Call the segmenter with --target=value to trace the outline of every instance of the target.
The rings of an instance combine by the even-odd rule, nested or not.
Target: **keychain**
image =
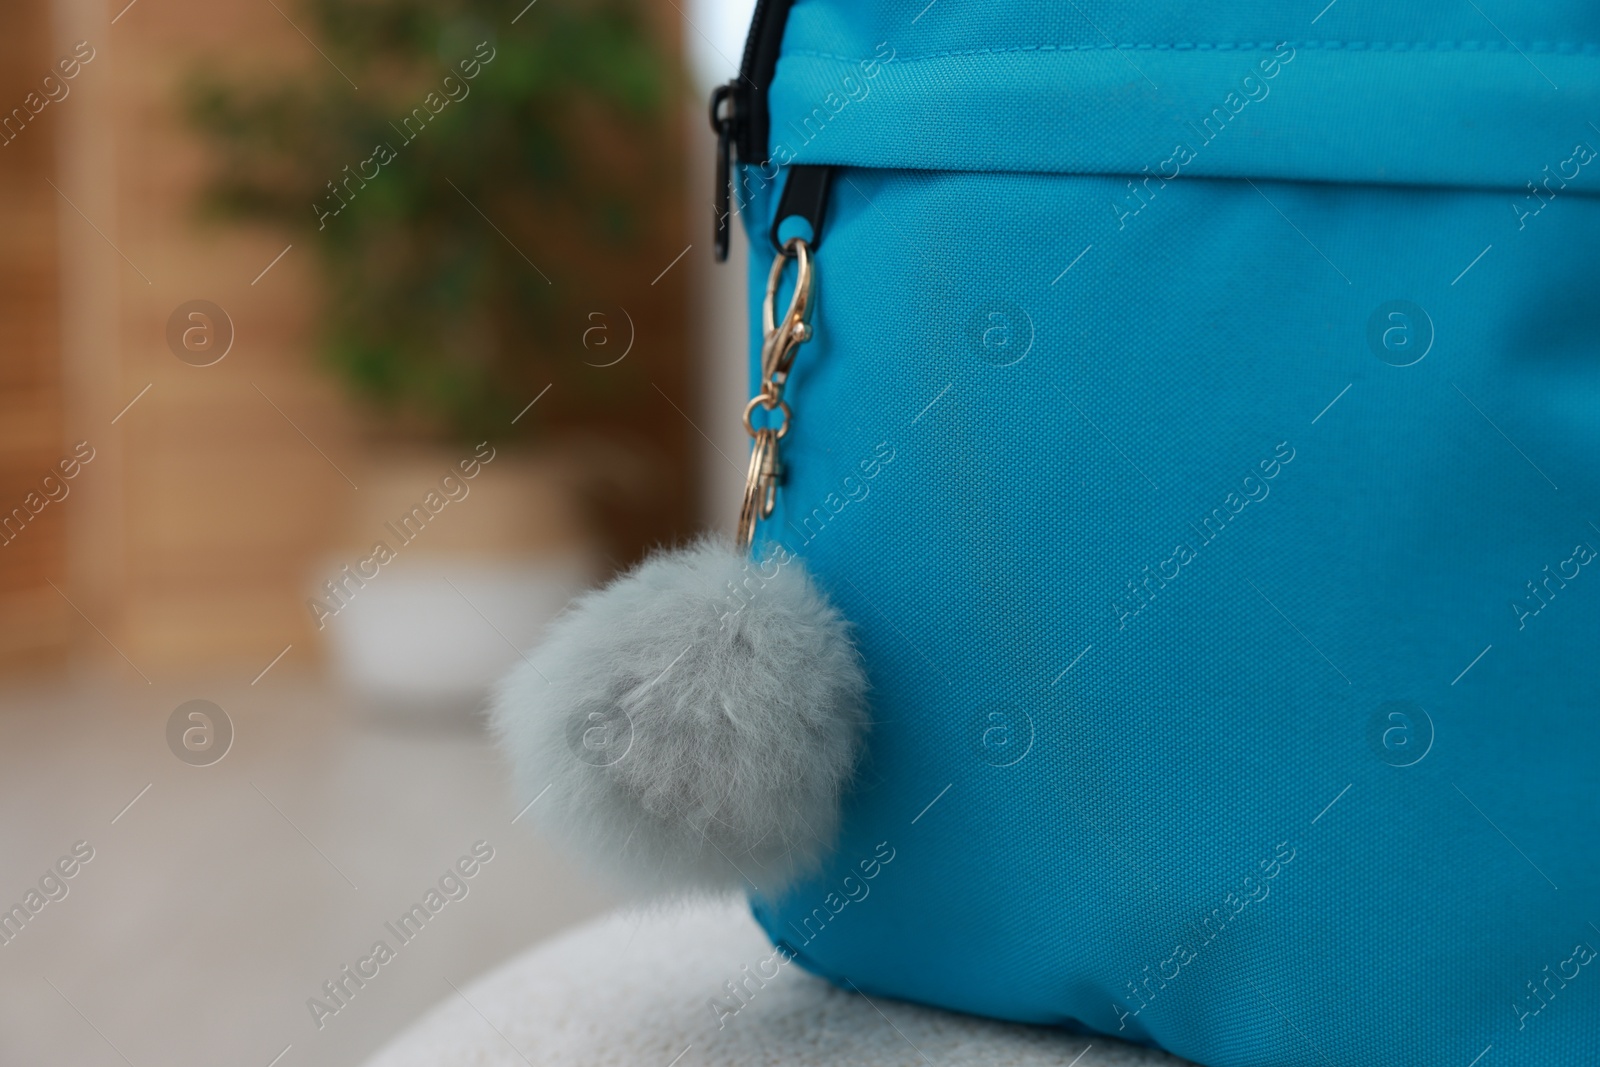
[[[783,389],[799,347],[813,336],[809,320],[811,308],[812,271],[809,247],[805,241],[796,237],[789,241],[770,269],[763,309],[764,341],[762,355],[762,379],[758,392],[746,405],[742,423],[753,440],[745,491],[735,539],[740,551],[749,550],[757,522],[772,515],[781,474],[778,458],[778,442],[787,434],[791,411],[783,399]],[[797,263],[795,289],[781,326],[775,323],[775,305],[785,266],[791,258]],[[757,407],[782,413],[782,421],[777,428],[755,428],[751,420]]]
[[[493,731],[514,762],[518,793],[545,826],[576,845],[600,871],[636,895],[691,894],[739,889],[769,895],[818,866],[837,833],[840,796],[853,773],[866,729],[865,676],[847,623],[816,587],[799,558],[775,543],[759,565],[751,561],[758,523],[773,513],[783,474],[778,452],[793,417],[783,394],[795,357],[810,338],[815,269],[807,241],[793,237],[773,261],[764,301],[761,381],[743,416],[753,444],[735,542],[709,535],[686,547],[660,551],[606,587],[579,597],[550,627],[543,643],[501,681],[490,708]],[[781,321],[776,320],[777,293],[790,264],[795,266],[794,294]],[[777,426],[755,426],[756,408],[778,416]]]

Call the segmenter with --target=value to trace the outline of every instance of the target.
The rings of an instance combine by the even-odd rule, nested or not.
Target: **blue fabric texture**
[[[872,684],[874,726],[837,849],[823,873],[753,911],[804,967],[861,992],[1150,1043],[1210,1067],[1589,1065],[1600,1062],[1600,485],[1600,128],[1600,8],[1590,2],[1269,3],[996,5],[800,0],[792,11],[771,96],[774,161],[838,165],[817,268],[816,335],[796,359],[779,510],[760,532],[799,555],[855,626]],[[758,316],[781,168],[743,167],[753,322]]]

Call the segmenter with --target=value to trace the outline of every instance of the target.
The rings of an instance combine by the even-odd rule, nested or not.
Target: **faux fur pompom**
[[[633,892],[653,895],[751,888],[770,894],[814,867],[835,838],[842,790],[853,772],[866,724],[864,674],[844,620],[822,596],[796,557],[776,546],[762,563],[751,562],[725,541],[707,539],[683,549],[660,552],[607,587],[580,597],[551,627],[543,644],[501,682],[492,706],[492,727],[514,763],[522,804],[542,795],[530,810]]]

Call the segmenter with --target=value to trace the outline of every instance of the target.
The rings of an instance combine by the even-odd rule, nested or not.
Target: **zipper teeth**
[[[747,36],[739,70],[740,81],[747,81],[752,74],[755,61],[755,55],[759,47],[758,42],[761,37],[771,0],[756,0],[752,13],[750,28]]]
[[[768,90],[780,53],[788,16],[795,0],[756,0],[739,74],[738,97],[744,105],[738,108],[736,139],[743,161],[753,163],[765,161],[769,127]]]

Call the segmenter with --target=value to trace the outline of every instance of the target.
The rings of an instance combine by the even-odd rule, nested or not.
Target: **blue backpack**
[[[789,376],[780,490],[757,538],[795,555],[852,624],[871,688],[872,730],[824,870],[753,909],[772,939],[806,969],[861,992],[1153,1045],[1208,1066],[1595,1064],[1600,1047],[1600,652],[1600,161],[1600,6],[1577,0],[1158,4],[973,5],[951,0],[761,0],[739,77],[713,103],[727,183],[750,237],[753,376],[762,378],[760,314],[772,255],[793,236],[807,241],[815,273],[810,335]]]

